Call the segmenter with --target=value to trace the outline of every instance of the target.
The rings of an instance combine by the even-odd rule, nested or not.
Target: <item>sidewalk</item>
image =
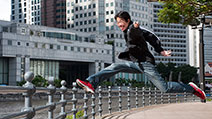
[[[190,103],[186,103],[170,104],[159,105],[136,109],[131,111],[121,112],[123,113],[118,113],[108,116],[107,116],[103,119],[212,119],[212,102],[203,103],[199,102],[194,102]]]

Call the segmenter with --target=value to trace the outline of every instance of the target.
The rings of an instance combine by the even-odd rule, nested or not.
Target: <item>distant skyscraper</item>
[[[178,65],[188,64],[188,41],[187,30],[186,26],[184,26],[180,24],[164,24],[158,21],[158,17],[157,14],[162,7],[163,6],[159,3],[153,3],[154,20],[153,27],[154,31],[161,40],[162,44],[162,47],[166,50],[171,50],[172,52],[172,56],[170,57],[166,57],[159,55],[156,52],[155,55],[157,64],[158,62],[169,63],[167,62],[176,63],[177,66]]]
[[[36,25],[41,25],[41,3],[40,1],[42,0],[11,0],[11,21],[16,22],[29,24]]]
[[[41,3],[41,24],[45,26],[61,28],[66,28],[66,0],[42,0]]]

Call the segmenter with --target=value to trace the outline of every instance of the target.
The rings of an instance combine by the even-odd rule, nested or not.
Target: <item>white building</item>
[[[188,48],[188,43],[187,28],[184,26],[180,24],[164,24],[158,21],[158,17],[157,14],[162,7],[161,3],[154,2],[153,5],[153,11],[154,15],[153,26],[154,31],[159,38],[161,39],[162,47],[166,50],[171,50],[172,52],[172,56],[170,57],[166,57],[159,55],[156,53],[155,52],[156,62],[158,63],[160,62],[167,63],[169,62],[176,63],[176,65],[180,65],[187,64],[189,63],[188,54],[189,53]]]
[[[199,49],[200,37],[199,33],[200,35],[199,29],[192,29],[191,25],[190,27],[189,25],[189,64],[192,66],[199,67]],[[212,62],[212,51],[211,53],[212,47],[211,48],[212,42],[212,28],[204,28],[204,35],[203,39],[204,45],[204,61],[205,65],[208,63]]]
[[[40,1],[42,0],[11,0],[11,21],[21,23],[32,24],[37,25],[41,25],[41,3]]]

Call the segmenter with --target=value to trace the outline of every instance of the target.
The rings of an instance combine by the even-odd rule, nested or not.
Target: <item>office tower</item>
[[[162,7],[162,5],[161,4],[156,2],[157,3],[153,3],[153,11],[154,15],[153,28],[156,35],[161,39],[162,47],[166,50],[171,50],[172,52],[172,56],[170,57],[166,57],[159,55],[156,52],[155,54],[156,62],[158,63],[160,62],[167,63],[169,62],[176,63],[177,67],[179,65],[188,64],[188,40],[187,31],[187,27],[180,24],[164,24],[158,21],[158,17],[157,14]]]

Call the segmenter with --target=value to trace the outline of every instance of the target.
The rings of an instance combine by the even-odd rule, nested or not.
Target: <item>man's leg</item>
[[[97,73],[90,76],[86,79],[86,80],[90,82],[94,88],[97,88],[98,85],[105,80],[111,77],[120,72],[133,73],[140,73],[144,72],[139,68],[139,66],[134,63],[130,62],[125,62],[127,63],[114,63]]]
[[[148,62],[144,62],[143,64],[142,62],[143,69],[144,67],[144,72],[148,77],[148,78],[160,91],[168,93],[179,93],[186,92],[193,93],[194,91],[194,90],[190,85],[182,84],[184,83],[172,82],[166,82],[161,76],[158,72],[155,66],[152,64]]]

